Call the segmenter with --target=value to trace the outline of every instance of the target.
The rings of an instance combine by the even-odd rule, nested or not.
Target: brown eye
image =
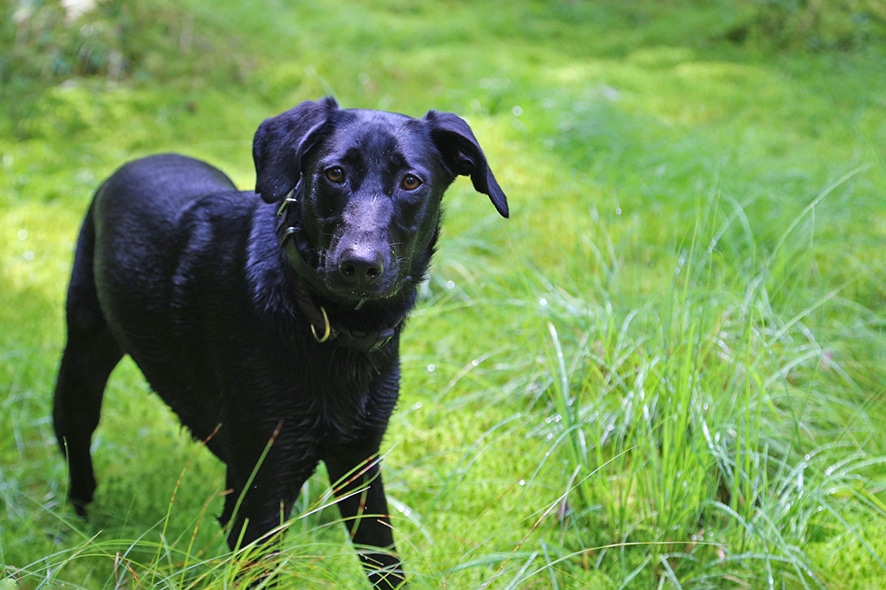
[[[345,173],[343,169],[339,166],[334,166],[325,170],[325,175],[328,180],[336,184],[342,184],[345,180]]]
[[[401,182],[401,186],[404,190],[411,191],[417,189],[422,183],[420,179],[414,175],[410,174],[406,174]]]

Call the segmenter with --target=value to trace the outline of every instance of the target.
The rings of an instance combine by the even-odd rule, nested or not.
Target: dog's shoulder
[[[177,213],[172,221],[178,240],[175,255],[184,264],[209,270],[209,274],[236,272],[245,266],[254,225],[261,209],[267,207],[254,193],[229,190],[210,193],[188,201]]]
[[[177,222],[178,232],[184,240],[180,247],[174,281],[178,283],[189,282],[198,278],[201,285],[218,283],[217,289],[236,290],[239,296],[245,296],[260,316],[268,313],[292,316],[294,312],[286,276],[285,256],[279,246],[276,234],[277,218],[274,205],[265,204],[255,192],[221,191],[194,200],[183,209]]]

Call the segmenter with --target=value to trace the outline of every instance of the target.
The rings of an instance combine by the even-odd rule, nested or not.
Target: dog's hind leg
[[[96,485],[90,453],[91,437],[98,424],[103,393],[109,375],[123,355],[120,347],[113,337],[100,307],[94,279],[93,263],[95,231],[89,214],[82,227],[77,245],[71,281],[69,286],[66,310],[68,336],[56,384],[53,413],[54,425],[58,443],[69,464],[70,486],[68,495],[78,513],[85,514],[85,507],[92,499]]]

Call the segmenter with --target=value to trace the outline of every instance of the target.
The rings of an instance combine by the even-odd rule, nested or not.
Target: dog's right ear
[[[273,203],[287,196],[297,184],[300,176],[301,160],[313,145],[317,138],[321,129],[339,107],[336,101],[330,96],[318,101],[306,101],[279,115],[262,122],[255,134],[253,145],[253,155],[256,171],[256,191],[266,203]]]

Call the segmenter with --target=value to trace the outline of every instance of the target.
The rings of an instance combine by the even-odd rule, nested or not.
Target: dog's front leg
[[[361,451],[354,448],[336,450],[327,454],[324,459],[342,517],[354,544],[358,546],[358,553],[371,583],[378,589],[391,589],[401,587],[406,581],[400,560],[395,551],[393,537],[377,452],[367,456],[365,446]],[[377,547],[380,551],[372,550]]]
[[[250,552],[248,565],[238,577],[235,586],[252,588],[259,586],[267,588],[287,587],[275,571],[275,562],[272,558],[282,549],[282,538],[286,527],[282,526],[288,518],[294,503],[303,484],[311,475],[319,459],[312,454],[292,452],[279,438],[266,455],[256,460],[239,457],[228,463],[227,483],[228,491],[223,512],[219,519],[228,532],[228,545],[233,551],[254,543],[258,544],[259,552]]]
[[[267,543],[275,537],[274,531],[287,519],[302,486],[313,473],[319,461],[319,457],[312,443],[294,437],[292,432],[298,428],[286,428],[281,424],[273,433],[265,437],[240,438],[236,453],[227,448],[227,482],[228,492],[223,513],[220,518],[222,525],[228,527],[228,544],[232,550],[257,541]],[[261,448],[262,441],[266,441],[265,448]]]

